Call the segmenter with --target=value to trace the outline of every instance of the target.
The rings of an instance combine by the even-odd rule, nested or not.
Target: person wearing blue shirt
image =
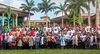
[[[71,33],[66,33],[64,34],[66,41],[66,46],[68,49],[71,48],[71,39],[70,41],[71,37]]]
[[[59,49],[60,47],[60,37],[62,37],[58,34],[56,34],[56,48]]]
[[[2,49],[6,49],[6,40],[7,42],[6,37],[3,33],[2,38]]]

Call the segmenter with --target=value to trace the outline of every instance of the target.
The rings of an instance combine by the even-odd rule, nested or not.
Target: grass
[[[0,54],[100,54],[100,50],[76,50],[68,49],[70,50],[66,49],[68,50],[0,50]]]

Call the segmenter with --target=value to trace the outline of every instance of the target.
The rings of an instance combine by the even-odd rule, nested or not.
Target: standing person
[[[28,38],[28,42],[30,49],[31,51],[33,46],[34,41],[33,36],[30,35]]]
[[[51,34],[50,34],[51,46],[52,49],[54,49],[55,45],[55,35]]]
[[[65,40],[64,34],[62,34],[60,40],[61,38],[61,42],[60,46],[61,44],[61,49],[65,49],[64,48],[66,44],[65,43],[66,38]]]
[[[98,46],[100,50],[100,35],[99,33],[98,40]]]
[[[90,49],[93,49],[93,41],[94,37],[93,39],[94,35],[92,34],[90,34]]]
[[[94,49],[97,49],[97,45],[98,47],[97,43],[98,45],[97,40],[97,34],[95,32],[93,40],[94,45]]]
[[[0,34],[0,50],[2,47],[2,34]]]
[[[62,37],[58,34],[60,33],[56,34],[56,48],[59,49],[60,47],[60,37]]]
[[[88,33],[86,36],[86,49],[89,49],[90,37],[90,35]]]
[[[17,45],[18,49],[22,49],[22,42],[23,44],[22,39],[22,35],[19,35],[17,38]]]
[[[78,47],[78,35],[77,34],[73,34],[72,41],[73,49],[74,49]]]
[[[24,35],[22,39],[23,43],[23,49],[27,49],[28,47],[28,36],[26,35]]]
[[[40,38],[40,44],[42,49],[44,49],[46,45],[45,46],[46,42],[46,35],[45,37],[46,34],[44,32],[43,34]]]
[[[6,49],[6,44],[7,38],[3,33],[2,35],[2,49]]]
[[[8,40],[7,40],[9,48],[10,49],[12,49],[13,43],[14,36],[11,34],[9,34]]]
[[[40,38],[38,33],[35,38],[35,47],[37,51],[39,48],[39,46]]]
[[[85,49],[85,47],[86,41],[85,43],[86,39],[86,35],[85,34],[81,34],[80,39],[81,37],[82,44],[82,48]]]
[[[47,44],[48,46],[47,45],[48,49],[51,48],[51,42],[50,37],[51,33],[49,31],[47,38],[46,36],[47,40]]]

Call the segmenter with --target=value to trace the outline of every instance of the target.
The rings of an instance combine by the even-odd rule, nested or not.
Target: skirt
[[[29,41],[29,46],[33,46],[34,42],[33,44],[33,41]]]

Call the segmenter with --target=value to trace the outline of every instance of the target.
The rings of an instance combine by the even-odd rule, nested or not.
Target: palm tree
[[[8,21],[8,29],[9,27],[9,21],[12,15],[14,15],[16,12],[13,11],[10,6],[7,6],[6,9],[2,10],[6,15],[7,13]]]
[[[90,10],[89,8],[88,10],[88,25],[91,26],[91,22],[90,15]],[[95,0],[86,0],[88,3],[88,5],[90,9],[90,2],[92,2],[92,4],[95,8]]]
[[[34,12],[39,10],[35,7],[34,8],[35,4],[34,6],[34,1],[33,0],[27,1],[29,0],[26,0],[26,4],[24,4],[22,3],[20,8],[24,11],[27,11],[28,13],[28,18],[29,28],[30,26],[30,15],[31,11],[35,11]]]
[[[99,4],[100,4],[100,0],[96,0],[96,25],[98,26],[100,22],[99,10],[100,9]]]
[[[87,4],[86,5],[86,0],[67,0],[66,3],[68,3],[68,9],[73,9],[71,10],[75,11],[76,15],[77,13],[79,17],[79,24],[81,28],[82,22],[81,24],[82,19],[81,18],[81,12],[85,13],[84,12],[84,8],[83,10],[84,7],[87,11],[89,8]]]
[[[58,6],[53,6],[56,4],[53,2],[50,1],[52,0],[43,0],[41,1],[43,2],[38,4],[39,11],[41,11],[41,13],[45,12],[45,15],[48,16],[48,12],[50,11],[54,11],[57,7]]]
[[[53,14],[57,14],[56,15],[61,12],[62,14],[62,29],[64,26],[64,20],[63,17],[65,12],[66,14],[66,6],[67,8],[66,4],[62,4],[60,3],[59,7],[57,8],[58,10]]]

